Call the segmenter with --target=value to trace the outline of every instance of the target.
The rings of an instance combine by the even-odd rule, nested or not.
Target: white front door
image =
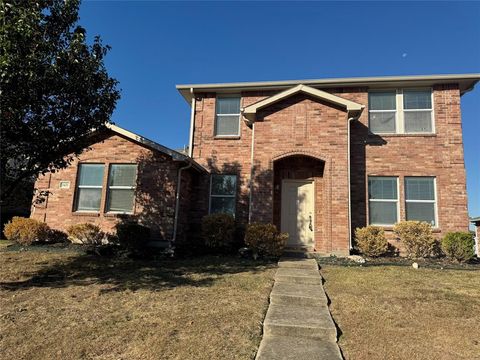
[[[314,222],[314,185],[313,181],[303,180],[283,180],[282,185],[281,224],[281,231],[289,234],[288,246],[313,246]]]

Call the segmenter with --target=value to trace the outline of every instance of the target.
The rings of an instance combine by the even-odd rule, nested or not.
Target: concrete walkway
[[[270,297],[270,304],[263,325],[263,337],[255,360],[289,359],[300,360],[306,359],[311,360],[315,359],[324,360],[343,359],[337,343],[337,333],[335,325],[330,314],[317,263],[314,259],[306,259],[288,258],[279,261],[274,284]]]

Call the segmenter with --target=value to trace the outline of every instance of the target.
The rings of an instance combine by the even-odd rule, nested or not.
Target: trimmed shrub
[[[377,257],[382,255],[386,252],[388,248],[388,244],[383,228],[376,226],[371,225],[366,227],[358,228],[355,231],[355,237],[356,243],[360,252],[367,256],[372,257]]]
[[[281,233],[277,230],[276,226],[272,224],[252,223],[247,226],[245,237],[245,243],[252,251],[255,259],[259,256],[266,256],[279,257],[282,253],[286,245],[289,235],[286,233]]]
[[[471,233],[465,232],[448,232],[442,240],[441,246],[443,251],[447,257],[454,259],[460,262],[465,262],[469,260],[474,257],[474,239]]]
[[[413,221],[403,221],[394,225],[394,232],[400,239],[404,246],[408,257],[419,258],[423,257],[424,258],[431,256],[435,246],[436,241],[432,233],[432,229],[431,225],[425,222]]]
[[[234,219],[232,215],[221,213],[211,214],[202,218],[202,237],[207,247],[214,251],[231,251],[234,243],[235,228],[236,228]]]
[[[76,224],[71,226],[67,229],[68,238],[73,244],[94,245],[101,245],[105,235],[98,226],[90,223],[84,223],[80,224]]]
[[[129,250],[135,251],[138,250],[143,250],[150,238],[151,233],[149,228],[138,223],[134,222],[123,222],[119,223],[115,226],[117,238],[120,245],[121,246]]]
[[[47,241],[50,229],[46,223],[38,221],[33,219],[21,217],[13,217],[11,221],[5,225],[4,230],[4,235],[8,240],[16,242],[21,245],[28,246],[35,242],[43,242]]]

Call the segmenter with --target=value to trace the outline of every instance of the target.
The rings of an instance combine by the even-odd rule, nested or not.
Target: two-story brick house
[[[394,239],[391,229],[396,222],[406,219],[428,221],[439,236],[451,230],[468,230],[467,202],[460,103],[461,96],[474,88],[480,74],[465,75],[410,76],[243,83],[181,85],[176,87],[192,107],[190,139],[190,156],[211,172],[210,181],[206,181],[203,198],[195,205],[206,212],[225,211],[233,213],[239,221],[246,223],[252,221],[271,222],[290,234],[289,245],[331,254],[348,254],[352,246],[352,232],[356,227],[374,224],[383,226],[395,246],[402,247]]]
[[[352,233],[356,227],[374,224],[385,227],[393,245],[402,248],[390,231],[396,222],[407,219],[427,221],[432,224],[438,237],[449,231],[468,230],[466,183],[463,150],[460,100],[480,79],[480,74],[461,75],[410,76],[214,84],[178,85],[177,89],[191,106],[189,156],[184,156],[153,142],[138,141],[136,135],[118,128],[105,136],[105,141],[96,144],[69,168],[38,180],[36,188],[51,189],[51,197],[41,209],[34,210],[32,216],[45,220],[54,227],[65,228],[65,224],[88,221],[97,223],[108,230],[120,216],[145,217],[144,194],[147,187],[148,197],[157,199],[148,215],[149,222],[162,224],[160,231],[164,240],[178,240],[179,236],[188,237],[188,229],[197,229],[202,217],[210,212],[231,212],[239,223],[271,222],[290,234],[289,245],[326,254],[348,254],[352,247]],[[128,179],[129,195],[118,195],[119,208],[111,211],[111,200],[117,179]],[[82,181],[89,181],[98,177],[97,191],[89,190],[86,211],[78,207],[82,199]],[[138,163],[145,152],[159,159],[148,162],[148,167]],[[72,186],[62,190],[62,180],[68,179]],[[183,178],[179,170],[188,167]]]

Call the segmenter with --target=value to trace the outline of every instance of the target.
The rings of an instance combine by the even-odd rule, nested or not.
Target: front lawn
[[[165,260],[153,262],[99,258],[73,252],[1,251],[0,259],[0,359],[253,359],[261,339],[262,322],[268,305],[268,298],[273,281],[275,265],[226,257],[209,257],[187,260]]]
[[[3,248],[7,247],[13,243],[7,240],[1,240],[0,238],[0,249]]]
[[[330,307],[333,317],[341,331],[339,344],[346,359],[480,359],[480,270],[415,269],[402,266],[386,266],[350,267],[321,264],[321,273],[325,280],[325,289],[331,301]]]

